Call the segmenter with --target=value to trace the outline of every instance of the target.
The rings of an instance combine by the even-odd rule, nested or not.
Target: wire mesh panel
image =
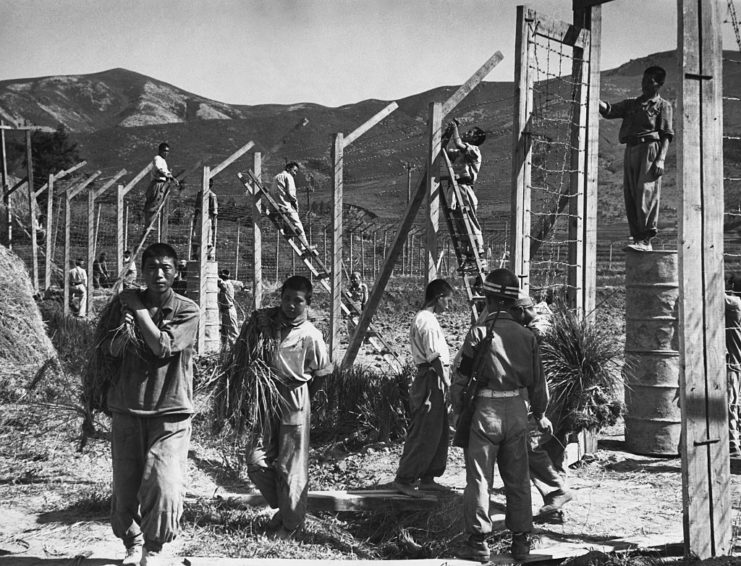
[[[588,52],[589,32],[537,14],[530,10],[520,9],[518,13],[518,94],[516,103],[515,144],[513,196],[513,232],[511,236],[514,269],[535,295],[563,293],[574,307],[580,305],[583,236],[582,225],[584,217],[584,190],[583,186],[586,145],[586,124],[588,81],[588,61],[583,55]]]

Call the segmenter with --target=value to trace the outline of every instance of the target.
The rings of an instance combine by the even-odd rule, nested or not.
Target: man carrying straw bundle
[[[281,289],[281,306],[259,310],[244,324],[234,348],[227,373],[232,381],[230,398],[235,399],[245,388],[261,386],[265,379],[259,369],[267,364],[269,370],[267,387],[275,387],[278,397],[275,403],[264,403],[265,392],[253,397],[251,401],[244,402],[238,401],[238,405],[262,403],[260,413],[253,413],[260,422],[256,440],[249,456],[248,467],[249,477],[265,498],[270,506],[278,509],[268,527],[277,530],[277,538],[289,538],[303,526],[307,507],[310,416],[310,397],[308,384],[313,378],[331,373],[332,369],[321,332],[307,318],[312,296],[312,283],[304,276],[292,276],[285,281]]]
[[[199,308],[194,302],[173,292],[172,286],[176,271],[177,255],[172,247],[162,242],[147,247],[142,256],[142,272],[146,290],[126,289],[114,297],[102,315],[97,334],[96,357],[103,356],[106,366],[100,366],[92,378],[101,381],[110,380],[107,390],[107,409],[112,415],[111,436],[113,479],[111,522],[115,535],[123,540],[127,552],[122,564],[148,566],[159,564],[162,546],[176,537],[183,508],[184,481],[193,412],[192,359],[199,319]]]

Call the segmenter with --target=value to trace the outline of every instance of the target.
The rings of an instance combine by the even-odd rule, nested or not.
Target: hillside
[[[349,133],[389,102],[373,100],[332,108],[314,104],[237,106],[212,101],[122,68],[91,75],[18,80],[0,82],[0,116],[52,126],[59,117],[71,129],[91,170],[100,168],[108,175],[125,166],[132,175],[148,162],[160,140],[168,140],[172,147],[170,161],[175,170],[186,169],[200,161],[213,166],[251,139],[264,154],[264,172],[274,175],[288,159],[299,160],[304,166],[298,180],[299,189],[313,187],[313,202],[329,201],[330,145],[334,132]],[[446,99],[456,87],[445,86],[398,100],[400,108],[350,146],[345,154],[346,201],[373,212],[382,219],[394,221],[406,204],[408,166],[412,166],[411,183],[416,185],[427,147],[426,122],[429,102]],[[484,163],[477,186],[480,202],[480,216],[488,222],[503,223],[508,213],[510,192],[513,97],[512,83],[483,82],[454,112],[468,126],[476,123],[490,133],[482,149]],[[607,227],[622,224],[622,146],[617,143],[618,121],[600,121],[600,222]],[[663,95],[676,102],[676,60],[674,52],[662,52],[638,59],[602,73],[602,99],[617,100],[639,93],[642,71],[650,64],[660,64],[670,71]],[[662,208],[662,223],[676,223],[676,161],[674,145],[669,154]],[[250,164],[246,157],[215,180],[215,192],[239,202],[242,189],[233,172]],[[725,112],[725,128],[729,134],[738,135],[741,130],[741,103],[727,102]],[[741,65],[725,65],[724,84],[728,95],[741,95]],[[727,147],[726,158],[728,171],[738,169],[738,153]],[[726,52],[726,58],[738,57],[736,52]]]

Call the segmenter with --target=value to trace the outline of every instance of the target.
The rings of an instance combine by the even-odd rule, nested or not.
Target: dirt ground
[[[119,563],[123,547],[112,535],[107,519],[110,491],[110,454],[106,439],[92,439],[82,452],[77,452],[78,417],[57,407],[0,406],[0,566],[55,566],[65,564],[105,565]],[[567,471],[567,481],[576,498],[566,506],[563,524],[537,524],[535,552],[568,542],[585,549],[608,547],[618,539],[641,538],[650,544],[682,543],[682,529],[680,460],[676,458],[652,458],[626,453],[621,422],[600,433],[598,451]],[[196,433],[189,459],[189,492],[183,536],[166,548],[173,564],[182,564],[186,555],[192,564],[206,564],[196,557],[221,555],[249,558],[279,558],[350,559],[383,557],[373,552],[373,538],[350,528],[354,517],[324,513],[309,516],[307,538],[279,547],[266,536],[264,527],[271,512],[267,509],[209,507],[214,494],[252,491],[243,470],[234,469],[213,446],[205,446]],[[312,450],[310,475],[312,490],[383,487],[393,480],[402,447],[401,443],[382,443],[347,452],[341,445],[317,446]],[[408,292],[398,291],[389,296],[387,311],[396,315],[378,318],[377,325],[394,343],[406,344],[406,331],[416,305]],[[458,505],[466,481],[461,450],[451,447],[448,469],[440,481],[453,490],[452,505]],[[465,309],[458,309],[459,313],[443,316],[442,325],[454,350],[460,345],[467,327]],[[738,543],[741,481],[736,473],[732,474],[734,543]],[[492,495],[492,515],[500,528],[504,499],[498,475]],[[438,558],[440,563],[454,564],[452,550],[439,546],[419,552],[419,558]],[[385,372],[382,361],[365,349],[357,361]],[[451,516],[443,527],[446,532],[459,530],[459,516]],[[398,540],[425,538],[411,525]],[[543,503],[534,489],[533,500],[534,511]],[[214,540],[216,526],[221,538]]]

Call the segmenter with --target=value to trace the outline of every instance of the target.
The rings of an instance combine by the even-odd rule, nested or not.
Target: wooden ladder
[[[457,205],[452,209],[446,199],[445,191],[440,191],[443,203],[442,207],[458,262],[458,270],[461,274],[471,310],[472,320],[476,321],[486,305],[485,298],[479,290],[487,274],[487,267],[483,258],[479,255],[468,212],[468,206],[464,204],[460,187],[455,177],[450,159],[443,144],[442,154],[448,174],[448,182]],[[461,234],[459,229],[462,225],[466,232]],[[466,251],[472,250],[472,254]]]
[[[267,211],[266,215],[313,275],[327,292],[332,292],[329,281],[331,274],[324,264],[319,258],[316,249],[304,238],[299,238],[297,233],[289,228],[294,224],[289,215],[281,210],[272,196],[263,186],[250,169],[245,176],[240,172],[236,174],[251,196],[258,194],[267,205]],[[395,372],[400,373],[403,367],[398,355],[386,340],[376,331],[370,328],[365,339],[373,348]],[[355,303],[343,296],[344,300],[341,305],[342,311],[348,318],[352,330],[356,327],[360,315],[360,311]]]

